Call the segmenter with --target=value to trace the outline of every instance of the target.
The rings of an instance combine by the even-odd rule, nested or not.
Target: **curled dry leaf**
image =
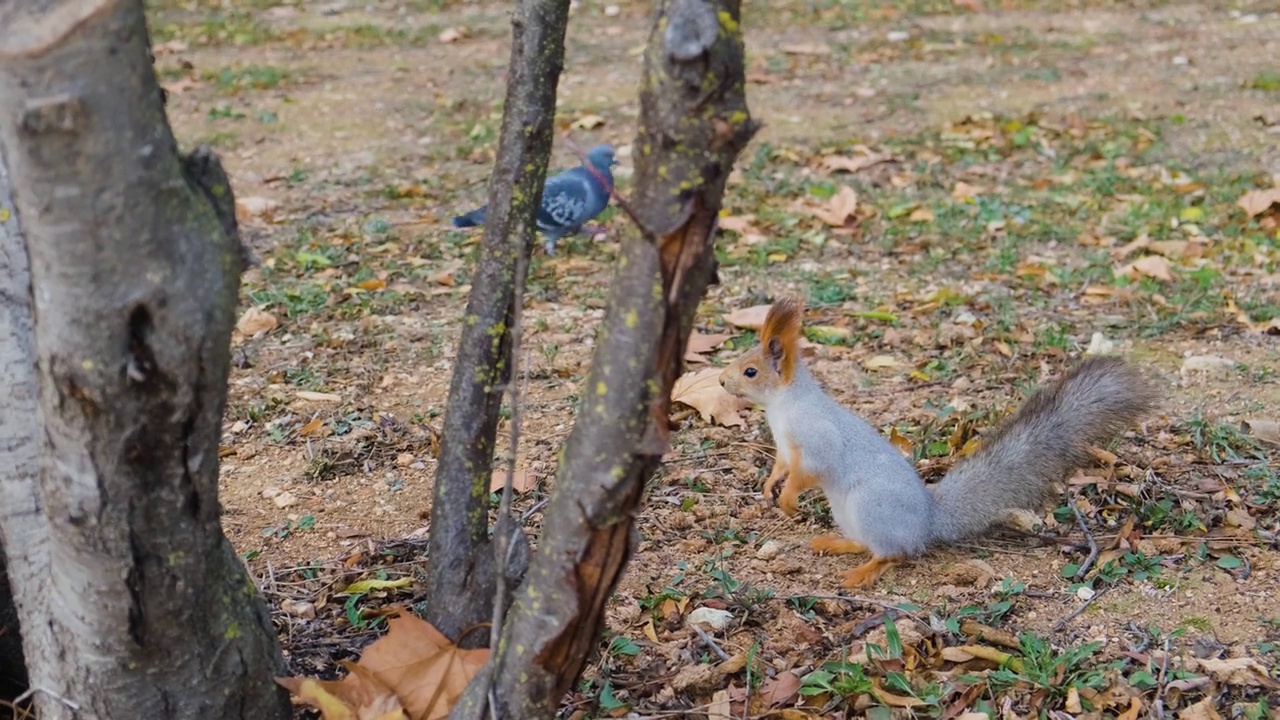
[[[723,317],[724,321],[737,327],[758,331],[763,325],[771,305],[757,305],[732,311]]]
[[[1173,281],[1171,265],[1165,257],[1157,255],[1149,255],[1138,259],[1126,265],[1114,269],[1115,274],[1119,276],[1127,276],[1133,279],[1138,279],[1143,276],[1166,282]]]
[[[863,146],[859,146],[854,149],[860,152],[852,157],[836,156],[827,156],[822,158],[821,163],[822,167],[831,172],[842,172],[855,173],[881,163],[892,161],[895,157],[890,153],[876,153]]]
[[[274,315],[258,307],[250,307],[241,316],[236,325],[236,330],[246,337],[253,337],[271,332],[279,326],[279,321]]]
[[[1280,445],[1280,422],[1272,420],[1251,420],[1242,422],[1242,430],[1252,436],[1264,442],[1275,445]]]
[[[711,367],[680,376],[673,385],[671,397],[672,402],[682,403],[697,410],[704,421],[715,422],[727,427],[746,425],[739,412],[749,407],[748,403],[728,393],[719,383],[720,368]]]
[[[581,117],[572,123],[571,127],[579,129],[588,130],[594,129],[605,124],[605,119],[601,116],[594,114],[588,114]]]
[[[709,334],[696,332],[691,333],[685,350],[684,361],[692,363],[704,363],[708,361],[702,354],[711,351],[733,337],[727,334]]]
[[[825,206],[814,210],[814,216],[826,224],[833,227],[844,227],[848,221],[854,218],[858,208],[858,197],[857,192],[845,184],[831,197]]]
[[[1266,212],[1274,205],[1280,205],[1280,187],[1275,187],[1268,189],[1251,191],[1246,193],[1237,201],[1237,205],[1246,212],[1249,217],[1255,217]]]

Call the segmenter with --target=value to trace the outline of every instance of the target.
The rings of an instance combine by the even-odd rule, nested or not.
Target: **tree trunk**
[[[465,631],[490,619],[495,591],[497,563],[488,536],[488,491],[495,438],[504,391],[510,379],[511,333],[519,253],[530,256],[536,239],[534,221],[545,181],[552,140],[557,85],[563,63],[563,49],[568,16],[569,0],[521,0],[515,10],[503,121],[490,189],[483,239],[462,328],[447,405],[431,510],[427,620],[456,642]],[[460,638],[465,646],[485,645],[487,633],[472,633]],[[524,567],[508,567],[513,582],[523,575]],[[522,532],[514,533],[515,542],[526,543]],[[524,558],[528,553],[517,550],[511,557]]]
[[[40,629],[23,641],[40,718],[288,718],[288,694],[271,680],[284,668],[266,608],[220,529],[217,490],[219,440],[229,366],[229,345],[242,262],[230,186],[215,156],[203,149],[186,158],[178,154],[152,68],[141,0],[12,0],[0,7],[0,134],[30,266],[42,458],[34,503],[46,525],[40,553],[20,553],[13,543],[11,511],[4,516],[9,568],[24,631]],[[29,605],[29,581],[45,573],[44,602]]]
[[[13,549],[18,567],[42,568],[47,566],[44,522],[35,499],[38,473],[37,388],[34,359],[30,291],[30,276],[23,239],[20,234],[2,145],[0,143],[0,698],[14,698],[28,687],[17,606],[8,575],[5,548]],[[34,606],[43,601],[45,576],[43,568],[24,578],[18,589],[27,591],[21,597],[25,606]]]
[[[734,161],[758,127],[749,116],[744,93],[744,51],[739,22],[739,0],[672,0],[662,3],[649,40],[641,92],[641,129],[635,142],[637,186],[632,204],[644,234],[625,238],[613,292],[579,410],[547,512],[544,536],[514,603],[492,660],[453,713],[454,718],[483,718],[485,702],[496,702],[498,718],[552,717],[562,696],[572,686],[598,641],[605,607],[637,542],[633,526],[646,480],[654,473],[667,447],[670,390],[682,367],[682,355],[696,308],[714,274],[713,238],[725,184]]]

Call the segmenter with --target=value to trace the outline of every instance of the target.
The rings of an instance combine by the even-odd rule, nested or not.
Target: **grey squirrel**
[[[866,587],[874,584],[887,569],[938,544],[954,542],[983,533],[1014,508],[1038,509],[1053,485],[1090,460],[1090,446],[1110,440],[1154,409],[1157,391],[1136,368],[1115,357],[1097,356],[1085,360],[1053,384],[1039,389],[968,457],[957,462],[942,480],[930,489],[900,452],[873,427],[828,396],[800,361],[802,306],[795,298],[781,298],[772,306],[760,331],[760,343],[722,370],[719,381],[729,393],[762,406],[777,448],[777,459],[764,487],[765,499],[772,501],[777,483],[784,483],[776,503],[786,514],[794,514],[799,492],[820,485],[829,502],[833,518],[842,532],[813,538],[812,549],[833,554],[870,552],[870,560],[844,573],[844,587]]]

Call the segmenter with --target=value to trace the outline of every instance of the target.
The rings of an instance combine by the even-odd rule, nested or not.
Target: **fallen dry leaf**
[[[318,392],[302,390],[297,392],[296,395],[299,399],[316,402],[341,402],[341,396],[335,394]]]
[[[865,359],[862,364],[865,368],[870,370],[885,369],[900,367],[901,363],[891,355],[877,355]]]
[[[298,430],[299,435],[305,437],[326,437],[332,434],[332,430],[325,423],[323,417],[315,417]]]
[[[849,219],[854,217],[858,207],[858,197],[857,192],[845,184],[830,198],[826,206],[814,210],[813,215],[826,224],[835,227],[843,227]]]
[[[1222,720],[1222,716],[1217,711],[1215,707],[1216,701],[1215,696],[1211,695],[1206,697],[1198,702],[1188,706],[1179,711],[1178,716],[1179,720]]]
[[[737,327],[753,330],[759,330],[763,325],[771,305],[758,305],[733,311],[723,316],[724,321]]]
[[[444,720],[470,681],[486,662],[490,651],[486,648],[463,650],[449,642],[434,626],[412,615],[402,614],[388,619],[388,633],[365,649],[359,663],[397,694],[410,720]]]
[[[746,234],[750,232],[759,232],[752,223],[756,218],[752,215],[735,216],[729,215],[719,217],[717,223],[720,228],[741,234]]]
[[[727,427],[734,426],[744,426],[745,422],[740,415],[740,411],[749,407],[748,403],[728,393],[719,383],[720,368],[710,367],[691,373],[687,373],[676,380],[672,389],[671,400],[687,405],[697,410],[704,421],[715,422]]]
[[[1134,279],[1144,276],[1167,282],[1173,280],[1170,263],[1167,258],[1157,255],[1148,255],[1114,270],[1115,274],[1119,276],[1128,276]]]
[[[531,490],[536,484],[536,477],[525,469],[517,468],[512,477],[512,488],[514,493],[522,493]],[[492,470],[489,493],[502,492],[505,486],[507,474],[506,468]]]
[[[588,114],[581,117],[572,123],[571,127],[579,129],[588,130],[594,129],[605,124],[605,119],[601,116],[594,114]]]
[[[708,720],[733,720],[730,709],[731,703],[729,692],[726,690],[719,690],[714,693],[712,700],[707,710],[707,714]]]
[[[1242,422],[1242,430],[1252,436],[1264,442],[1275,445],[1280,445],[1280,422],[1272,420],[1251,420]]]
[[[440,32],[437,37],[438,41],[445,44],[452,43],[464,38],[468,35],[467,29],[463,27],[450,27]]]
[[[279,201],[267,198],[250,196],[235,198],[236,220],[242,223],[272,214],[280,205]]]
[[[798,43],[796,44],[784,45],[779,48],[783,53],[797,55],[826,55],[831,53],[830,47],[822,43]]]
[[[893,160],[893,155],[889,153],[873,153],[867,150],[864,154],[859,154],[852,157],[838,156],[827,156],[822,158],[821,166],[830,172],[842,172],[855,173],[876,165]]]
[[[1208,675],[1217,682],[1229,685],[1258,687],[1274,690],[1280,689],[1280,682],[1270,677],[1267,668],[1252,657],[1237,657],[1224,659],[1202,658],[1189,661],[1190,669],[1194,672],[1198,670]]]
[[[1246,193],[1237,201],[1237,205],[1243,209],[1250,218],[1263,214],[1274,205],[1280,205],[1280,187],[1274,187],[1269,189],[1250,191]]]
[[[370,670],[348,661],[342,661],[351,674],[338,681],[325,681],[301,677],[276,678],[276,682],[287,689],[303,703],[319,709],[323,720],[404,720],[408,718],[396,694]]]
[[[762,700],[767,708],[775,708],[789,703],[797,696],[802,684],[801,680],[794,672],[784,671],[771,678],[767,679],[759,688]]]
[[[718,347],[733,336],[725,334],[708,334],[695,331],[689,337],[684,356],[684,361],[692,363],[704,363],[708,360],[702,355]]]
[[[279,326],[279,320],[270,313],[256,307],[250,307],[241,316],[236,325],[236,331],[247,337],[254,337],[271,332]]]

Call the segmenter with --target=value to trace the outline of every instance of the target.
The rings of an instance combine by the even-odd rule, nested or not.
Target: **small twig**
[[[521,518],[521,524],[549,503],[550,499],[549,497],[540,501],[522,514]]]
[[[689,622],[689,627],[696,633],[703,643],[717,655],[722,660],[728,660],[732,657],[721,648],[717,644],[712,637],[696,624]]]
[[[1157,683],[1157,690],[1153,704],[1153,713],[1158,719],[1163,720],[1164,715],[1163,700],[1163,695],[1166,689],[1167,673],[1170,649],[1170,637],[1166,635],[1164,639],[1162,661]]]
[[[895,612],[914,621],[931,633],[935,632],[930,623],[912,612],[907,611],[888,602],[860,596],[837,594],[833,595],[825,594],[801,594],[787,597],[786,600],[800,600],[813,598],[818,599],[828,599],[867,604]]]
[[[1072,620],[1084,612],[1087,608],[1112,589],[1113,586],[1108,586],[1094,595],[1065,617],[1058,621],[1053,627],[1054,632],[1060,631]]]
[[[1084,563],[1083,562],[1073,577],[1076,579],[1082,579],[1092,566],[1099,554],[1099,547],[1096,541],[1088,527],[1082,514],[1079,509],[1077,504],[1073,501],[1071,505],[1077,521],[1090,547],[1090,551]]]

